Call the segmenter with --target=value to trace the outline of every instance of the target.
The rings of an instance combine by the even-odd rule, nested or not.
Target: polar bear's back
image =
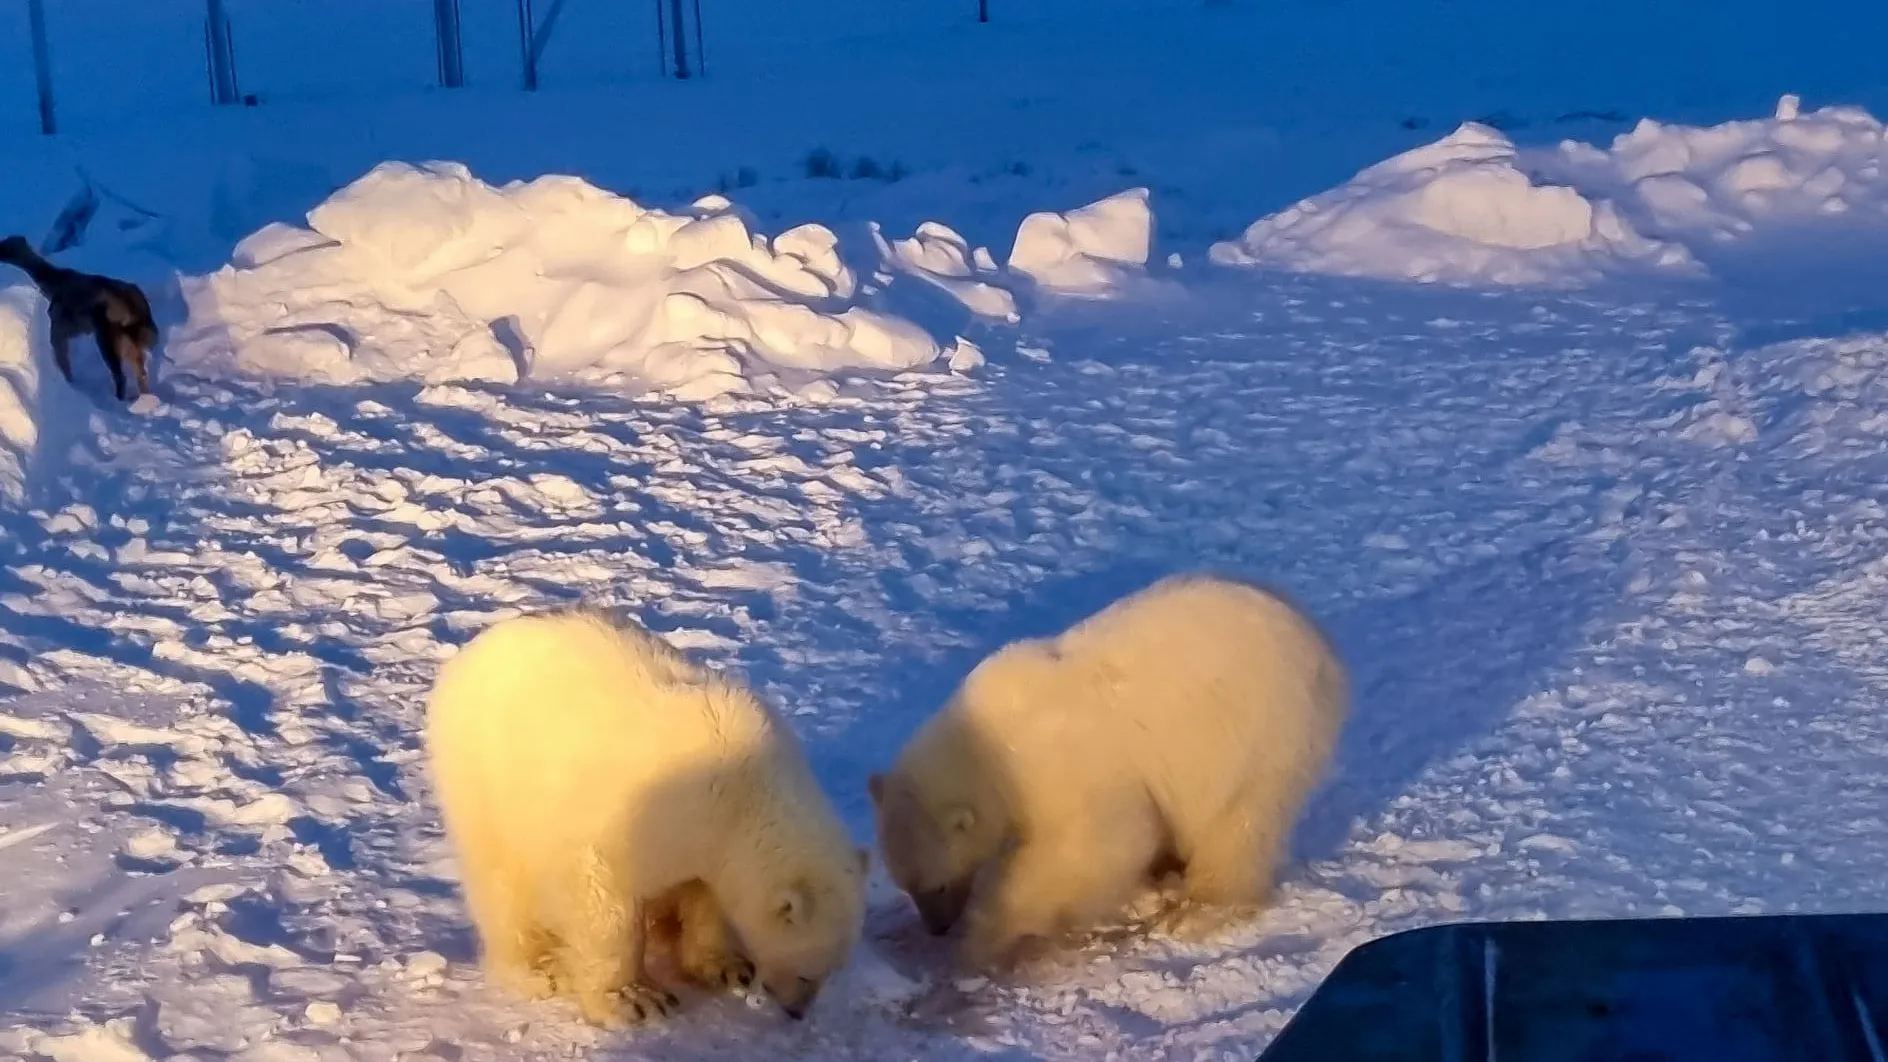
[[[1149,773],[1183,779],[1225,756],[1233,765],[1267,767],[1275,760],[1301,761],[1309,745],[1321,751],[1331,740],[1344,712],[1345,677],[1332,649],[1317,628],[1290,602],[1257,586],[1213,576],[1189,575],[1166,579],[1100,613],[1069,631],[1056,644],[1061,655],[1107,675],[1114,693],[1106,702],[1127,733],[1160,735],[1154,742],[1132,741],[1125,747],[1146,752]]]
[[[1273,593],[1239,582],[1201,574],[1169,578],[1117,602],[1049,641],[1018,643],[992,659],[965,709],[984,718],[974,728],[1003,735],[1014,775],[1030,775],[1035,799],[1054,801],[1047,778],[1060,778],[1070,795],[1125,786],[1146,789],[1170,816],[1186,817],[1221,807],[1252,779],[1280,779],[1323,766],[1341,724],[1347,692],[1343,669],[1320,632],[1293,606]]]
[[[763,707],[744,691],[697,667],[658,638],[630,624],[617,624],[599,612],[573,610],[506,620],[484,631],[443,666],[428,705],[426,741],[448,829],[468,823],[492,832],[504,846],[566,847],[625,830],[622,815],[656,803],[674,820],[713,813],[710,782],[730,783],[744,761],[765,760],[773,723]]]

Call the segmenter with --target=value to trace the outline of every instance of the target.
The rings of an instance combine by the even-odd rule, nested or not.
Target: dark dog
[[[159,334],[149,302],[135,284],[54,266],[36,252],[23,236],[12,236],[0,241],[0,262],[7,262],[26,273],[49,302],[51,343],[56,364],[69,383],[73,381],[69,348],[72,339],[91,332],[115,382],[115,393],[120,400],[126,400],[125,366],[133,369],[139,394],[148,392],[146,358],[158,341]]]

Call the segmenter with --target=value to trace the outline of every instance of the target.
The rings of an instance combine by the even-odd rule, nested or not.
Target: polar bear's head
[[[865,850],[847,848],[837,861],[808,858],[796,860],[786,866],[768,868],[748,878],[759,886],[743,890],[725,912],[756,972],[758,982],[792,1019],[802,1019],[827,979],[842,966],[861,935],[865,912],[865,884],[870,858]]]
[[[928,931],[939,936],[949,932],[966,909],[977,871],[995,853],[997,845],[986,843],[988,819],[971,802],[947,797],[933,801],[908,773],[896,769],[887,774],[873,774],[868,783],[875,808],[879,840],[888,875],[910,897]]]
[[[1012,644],[981,662],[967,677],[949,704],[922,727],[890,771],[869,778],[880,845],[889,876],[912,900],[928,930],[937,936],[949,932],[968,906],[978,873],[1009,845],[1014,827],[1009,796],[1020,780],[1008,776],[1015,769],[1006,750],[1008,729],[1029,716],[1033,706],[1054,697],[1054,648],[1045,642],[1027,641]]]

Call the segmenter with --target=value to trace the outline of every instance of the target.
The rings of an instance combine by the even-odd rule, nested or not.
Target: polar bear
[[[1348,706],[1348,679],[1332,647],[1297,609],[1266,590],[1208,575],[1171,576],[1092,615],[1056,638],[1017,641],[975,667],[948,703],[919,729],[888,772],[869,777],[883,859],[894,882],[911,897],[928,929],[939,935],[964,922],[963,957],[974,966],[1001,969],[1011,964],[1023,939],[1080,929],[1118,913],[1163,867],[1183,867],[1187,898],[1203,905],[1254,906],[1267,899],[1286,839],[1331,756]]]
[[[651,929],[679,925],[677,964],[688,979],[715,988],[760,984],[791,1017],[802,1017],[828,976],[842,965],[863,930],[866,852],[854,847],[789,728],[744,687],[704,670],[646,631],[593,609],[576,609],[507,619],[484,631],[442,667],[428,702],[425,745],[448,839],[460,861],[465,894],[492,980],[535,998],[571,995],[589,1022],[622,1026],[672,1013],[677,999],[648,976],[643,958]]]

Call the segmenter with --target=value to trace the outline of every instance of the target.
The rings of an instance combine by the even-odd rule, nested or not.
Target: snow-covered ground
[[[1888,659],[1879,648],[1888,580],[1888,197],[1877,51],[1883,13],[1806,4],[1783,22],[1759,5],[1576,3],[1522,17],[1518,5],[994,3],[995,26],[934,6],[772,4],[711,31],[708,82],[609,86],[607,15],[573,2],[543,94],[518,97],[469,57],[479,89],[429,94],[423,2],[231,5],[258,109],[199,107],[194,6],[74,0],[54,14],[56,55],[81,26],[135,61],[60,81],[71,136],[0,133],[0,228],[41,239],[90,177],[99,211],[62,262],[138,277],[167,326],[155,395],[125,411],[83,341],[78,395],[51,368],[38,297],[0,271],[0,1055],[71,1060],[687,1059],[1251,1059],[1347,948],[1440,919],[1879,908],[1888,871]],[[1325,622],[1353,667],[1358,706],[1335,773],[1307,816],[1275,908],[1204,943],[1110,932],[1012,986],[958,980],[882,880],[859,960],[805,1023],[699,995],[663,1027],[612,1036],[484,988],[417,749],[420,704],[439,660],[496,617],[581,596],[621,606],[713,664],[737,669],[791,715],[843,814],[869,838],[864,782],[978,657],[1013,636],[1050,632],[1163,573],[1203,566],[1284,584]],[[466,3],[475,56],[510,54],[490,5]],[[0,11],[0,107],[15,86],[13,13]],[[352,78],[320,42],[354,19]]]

